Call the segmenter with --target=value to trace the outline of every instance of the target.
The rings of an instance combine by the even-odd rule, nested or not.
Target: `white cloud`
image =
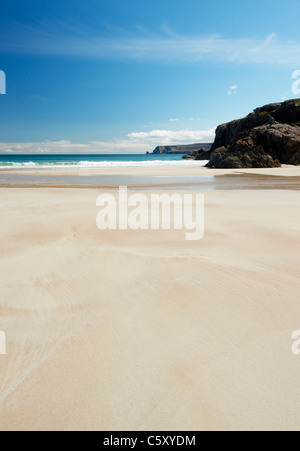
[[[215,136],[215,129],[211,129],[207,130],[199,130],[195,131],[189,130],[179,130],[175,131],[167,130],[153,130],[149,132],[136,132],[128,134],[128,137],[135,142],[144,142],[149,144],[164,145],[168,145],[184,143],[188,144],[192,143],[208,141],[213,141]]]
[[[236,83],[235,85],[234,85],[230,87],[228,93],[227,91],[227,95],[235,95],[237,94],[238,86]]]
[[[214,140],[215,134],[215,129],[211,129],[202,131],[180,130],[176,131],[166,130],[153,130],[149,132],[136,132],[128,134],[126,138],[112,141],[90,141],[87,143],[74,143],[70,141],[50,141],[36,142],[14,143],[0,143],[0,153],[9,155],[26,154],[94,154],[101,153],[107,154],[122,153],[126,154],[135,153],[144,153],[147,151],[151,151],[158,145],[164,145],[187,144],[199,142],[210,142]]]
[[[120,153],[128,154],[133,153],[144,153],[147,151],[152,151],[156,146],[161,145],[190,144],[200,142],[213,141],[215,136],[215,128],[208,130],[197,131],[187,130],[179,130],[175,131],[169,130],[153,130],[149,132],[139,132],[129,133],[125,139],[120,139],[112,141],[90,141],[87,143],[74,143],[71,141],[48,141],[36,142],[14,143],[0,143],[0,154],[12,155],[29,154],[27,155],[38,154],[92,154],[103,153],[107,154]]]
[[[74,143],[70,141],[57,141],[59,142],[51,141],[35,142],[15,143],[0,143],[0,153],[13,155],[18,154],[85,154],[108,153],[139,153],[144,151],[144,146],[134,143],[129,140],[117,140],[112,142],[106,141],[92,141],[85,144],[78,143]]]
[[[171,118],[170,117],[169,122],[177,122],[180,120],[177,118]]]
[[[191,117],[187,120],[192,121],[197,121],[202,119],[198,117],[197,117]]]

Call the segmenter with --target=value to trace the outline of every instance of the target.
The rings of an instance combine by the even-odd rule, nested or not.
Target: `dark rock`
[[[216,131],[216,138],[211,150],[210,161],[206,167],[223,168],[261,168],[278,167],[282,164],[287,164],[300,165],[300,100],[295,99],[281,103],[271,104],[257,109],[246,117],[229,123],[220,125]]]
[[[187,154],[182,157],[183,159],[187,159],[202,160],[209,160],[210,158],[211,151],[203,148],[197,151],[191,152]]]
[[[299,151],[293,155],[288,161],[288,164],[295,165],[300,165],[300,151]]]
[[[251,130],[256,127],[267,124],[271,124],[274,123],[274,120],[270,114],[266,112],[262,112],[258,113],[252,113],[243,119],[235,120],[226,124],[223,124],[217,127],[215,140],[212,146],[212,151],[220,147],[224,146],[226,147],[232,145],[236,141],[242,138],[246,138]]]
[[[274,111],[280,107],[281,107],[282,103],[272,103],[259,108],[256,108],[253,112],[258,114],[264,112],[268,112],[271,116]]]
[[[196,152],[193,152],[186,154],[182,156],[182,159],[186,159],[195,160],[196,158]]]
[[[278,160],[274,160],[270,155],[266,154],[261,146],[255,146],[247,149],[245,151],[241,152],[233,150],[229,150],[223,147],[215,150],[212,154],[210,161],[207,165],[207,167],[219,169],[217,168],[267,168],[280,167],[280,164]]]
[[[274,119],[276,121],[281,123],[290,124],[297,124],[300,120],[300,99],[292,99],[286,101],[282,103],[275,103],[264,106],[253,111],[256,113],[268,112]]]
[[[295,100],[290,100],[283,103],[272,113],[272,115],[276,121],[284,124],[299,125],[300,119],[300,99],[293,99]]]
[[[286,124],[276,123],[268,127],[261,127],[253,131],[253,138],[255,142],[263,147],[266,153],[270,154],[273,158],[277,158],[282,164],[300,164],[298,163],[291,163],[298,160],[293,157],[300,151],[300,127],[288,125]]]
[[[200,161],[206,160],[210,160],[211,150],[207,150],[202,148],[197,152],[196,153],[196,157],[195,159]]]

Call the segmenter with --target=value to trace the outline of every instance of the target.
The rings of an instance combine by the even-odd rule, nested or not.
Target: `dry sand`
[[[206,234],[201,242],[185,242],[183,231],[99,231],[95,226],[97,192],[91,189],[0,189],[1,222],[0,227],[0,328],[7,334],[7,355],[0,355],[0,430],[298,430],[300,422],[300,358],[291,353],[291,333],[300,328],[299,269],[300,193],[296,191],[211,191],[206,193]]]

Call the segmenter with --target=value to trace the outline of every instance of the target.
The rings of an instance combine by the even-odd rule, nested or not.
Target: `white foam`
[[[71,162],[67,163],[61,162],[46,163],[24,162],[19,163],[13,162],[8,162],[4,164],[0,161],[0,169],[6,169],[10,168],[19,169],[37,168],[41,169],[58,168],[58,169],[65,168],[91,169],[96,168],[106,168],[129,167],[147,167],[152,166],[169,167],[173,166],[186,167],[195,166],[202,167],[206,165],[209,161],[181,160],[148,160],[146,161],[89,161]]]
[[[208,161],[199,161],[191,160],[187,161],[183,160],[155,160],[149,161],[110,161],[97,162],[81,161],[78,166],[82,168],[91,168],[96,167],[94,168],[117,167],[140,167],[159,166],[163,166],[167,167],[174,166],[205,166]]]

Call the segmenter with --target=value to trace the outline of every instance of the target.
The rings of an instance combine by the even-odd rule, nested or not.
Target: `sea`
[[[61,168],[68,168],[68,167],[89,169],[94,168],[127,167],[166,166],[204,166],[208,161],[182,160],[182,154],[164,154],[160,155],[152,154],[110,154],[86,155],[88,154],[50,155],[43,154],[35,155],[9,155],[0,155],[0,169],[19,168],[52,168],[56,167]]]

